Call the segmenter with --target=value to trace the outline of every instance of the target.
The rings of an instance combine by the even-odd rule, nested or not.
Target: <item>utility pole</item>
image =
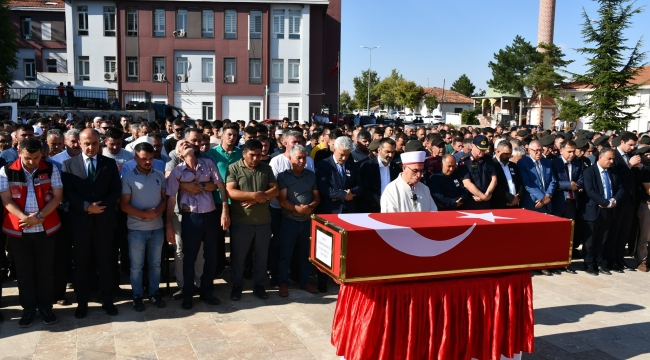
[[[366,108],[368,117],[370,115],[369,98],[370,91],[370,87],[371,67],[371,58],[372,50],[380,48],[381,46],[370,47],[364,46],[359,46],[362,48],[368,49],[370,54],[369,66],[368,71],[368,84],[367,103],[367,108]]]

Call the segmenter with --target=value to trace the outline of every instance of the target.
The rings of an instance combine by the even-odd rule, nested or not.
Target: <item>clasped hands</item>
[[[19,226],[24,229],[29,228],[35,225],[42,224],[44,220],[44,219],[38,217],[39,212],[34,212],[27,215],[21,219],[19,221]]]
[[[539,201],[536,201],[535,206],[536,209],[538,209],[544,206],[550,202],[551,200],[551,196],[547,194],[541,199],[543,200]]]
[[[241,201],[241,203],[242,207],[246,208],[250,208],[252,206],[257,203],[264,203],[270,200],[264,192],[260,191],[256,192],[255,191],[254,199],[252,200]]]

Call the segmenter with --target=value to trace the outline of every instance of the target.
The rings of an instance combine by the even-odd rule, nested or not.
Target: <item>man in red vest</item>
[[[19,301],[24,310],[23,315],[19,322],[19,327],[28,327],[32,325],[38,308],[43,323],[48,325],[56,323],[57,319],[51,310],[54,297],[53,276],[55,240],[52,235],[62,227],[56,209],[62,198],[63,191],[61,179],[58,169],[52,164],[41,159],[42,144],[37,138],[26,138],[19,143],[19,159],[0,168],[0,197],[6,210],[2,224],[2,231],[7,235],[13,251],[18,277]]]

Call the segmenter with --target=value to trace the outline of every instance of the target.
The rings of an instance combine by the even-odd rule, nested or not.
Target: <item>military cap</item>
[[[379,139],[375,139],[373,140],[372,140],[368,147],[369,150],[372,151],[377,151],[378,149],[380,140]]]
[[[473,138],[473,145],[477,147],[479,150],[484,151],[489,150],[488,138],[482,135],[479,135]]]
[[[600,145],[604,146],[609,147],[608,143],[607,141],[609,140],[609,136],[601,136],[594,141],[594,145],[596,146],[600,146]]]
[[[616,136],[618,137],[613,138],[612,142],[612,146],[614,147],[618,147],[620,145],[621,141],[621,136]]]
[[[593,139],[594,135],[594,133],[589,131],[584,131],[583,134],[586,138],[590,140]]]
[[[424,147],[421,141],[417,140],[410,140],[405,146],[405,152],[420,151],[424,150]]]
[[[516,135],[520,137],[525,137],[529,135],[527,134],[529,134],[527,130],[520,130],[518,131],[517,131]]]
[[[650,152],[650,146],[644,146],[646,147],[642,147],[635,150],[634,153],[636,155],[642,155],[647,153]]]
[[[572,135],[568,133],[560,132],[556,134],[561,136],[566,140],[570,140],[572,139]]]
[[[587,149],[589,145],[589,142],[587,138],[585,137],[579,136],[575,141],[577,150],[578,149]]]
[[[555,136],[549,135],[548,135],[541,138],[541,142],[544,147],[551,146],[555,143]]]
[[[650,136],[643,136],[639,139],[639,143],[642,144],[650,144]]]

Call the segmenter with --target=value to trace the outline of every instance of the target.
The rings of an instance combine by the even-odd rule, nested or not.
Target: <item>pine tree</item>
[[[453,82],[450,89],[457,92],[462,94],[470,98],[474,92],[475,87],[466,74],[462,74],[455,82]]]
[[[642,42],[640,38],[632,48],[625,44],[624,31],[631,26],[631,17],[642,12],[641,8],[634,8],[634,2],[627,4],[630,0],[596,0],[600,5],[598,12],[599,20],[592,20],[587,13],[583,11],[584,20],[582,34],[586,44],[593,44],[593,47],[585,47],[577,49],[578,52],[587,56],[587,72],[583,75],[577,75],[576,80],[591,86],[591,91],[585,102],[586,114],[592,117],[592,128],[596,130],[624,130],[630,121],[637,118],[640,108],[638,104],[628,104],[626,99],[636,94],[641,84],[632,84],[632,80],[639,72],[644,63],[646,53],[641,50]],[[626,58],[625,53],[630,53]]]

